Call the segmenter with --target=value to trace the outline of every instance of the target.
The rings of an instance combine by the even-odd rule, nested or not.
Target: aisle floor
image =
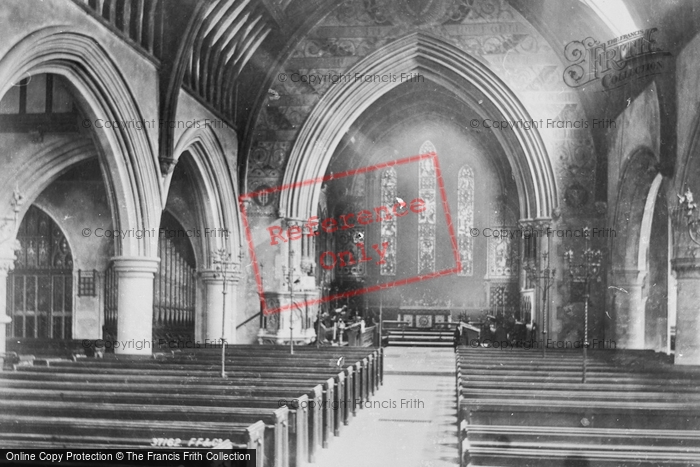
[[[384,384],[369,401],[371,407],[359,409],[356,418],[343,428],[339,437],[333,439],[328,449],[321,451],[315,465],[332,467],[442,467],[458,465],[456,421],[455,378],[455,362],[453,349],[440,348],[386,347],[385,352],[385,363]]]

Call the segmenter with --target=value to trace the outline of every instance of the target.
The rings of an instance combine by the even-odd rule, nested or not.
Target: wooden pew
[[[676,401],[648,402],[641,404],[636,401],[584,400],[529,399],[525,400],[507,400],[494,398],[478,399],[462,399],[459,404],[462,419],[467,421],[468,426],[475,425],[510,425],[564,427],[585,426],[604,428],[623,428],[630,429],[640,426],[653,426],[660,429],[700,430],[700,407],[694,402]]]
[[[323,425],[322,434],[315,439],[324,438],[323,445],[327,446],[330,430],[339,431],[332,413],[348,402],[366,398],[378,388],[383,374],[383,357],[381,351],[346,352],[344,348],[321,352],[299,351],[302,357],[289,357],[278,350],[261,352],[259,347],[255,349],[238,349],[227,357],[227,374],[234,382],[219,379],[219,350],[191,355],[177,352],[171,353],[166,366],[158,359],[145,361],[121,356],[99,360],[85,360],[66,362],[45,360],[46,367],[19,368],[10,376],[0,373],[0,389],[14,405],[1,405],[3,410],[14,411],[18,417],[32,416],[38,407],[64,420],[77,413],[91,413],[84,405],[102,404],[106,407],[116,407],[107,415],[139,419],[147,412],[149,420],[159,417],[169,417],[171,421],[186,413],[190,420],[194,414],[211,415],[210,411],[222,407],[228,415],[237,410],[236,423],[249,410],[249,416],[274,408],[274,397],[281,393],[289,402],[285,410],[308,414],[293,418],[296,437],[289,441],[286,450],[280,448],[281,436],[273,436],[275,443],[269,442],[275,449],[266,457],[276,462],[288,462],[289,446],[299,446],[293,459],[305,459],[303,447],[308,444],[309,460],[313,460],[314,432]],[[317,395],[308,411],[299,410],[303,399],[298,396],[308,393],[310,384],[325,380]],[[308,418],[312,412],[317,415],[323,413],[323,423],[314,422],[303,425],[301,421]],[[168,397],[154,404],[151,399],[160,395],[165,387],[171,387]],[[343,357],[345,368],[338,368],[338,354]],[[348,373],[354,376],[352,383],[343,384]],[[270,425],[279,435],[281,423]],[[208,397],[228,399],[203,402]],[[75,391],[76,387],[89,390]]]
[[[347,350],[343,347],[321,347],[317,349],[307,346],[295,347],[295,354],[290,356],[288,348],[275,346],[227,346],[226,357],[234,362],[238,359],[246,359],[253,362],[272,363],[278,359],[287,359],[293,361],[310,358],[322,360],[336,364],[342,356],[346,364],[355,361],[355,372],[361,376],[357,381],[357,397],[364,400],[374,393],[382,383],[383,373],[383,351],[376,349],[369,352],[365,350]],[[216,361],[220,360],[220,350],[208,349],[198,349],[193,352],[175,352],[171,355],[176,359],[181,359],[209,360]],[[331,354],[326,358],[319,356],[319,354]]]
[[[135,403],[166,404],[175,404],[230,407],[253,407],[273,409],[280,407],[280,399],[287,402],[291,413],[297,415],[289,425],[296,428],[290,439],[292,447],[306,439],[308,443],[309,462],[313,462],[323,439],[322,406],[322,388],[318,384],[311,393],[311,398],[307,395],[296,397],[303,389],[284,390],[246,387],[242,389],[199,387],[185,387],[176,385],[111,383],[107,386],[83,383],[79,385],[72,381],[52,382],[4,379],[0,375],[0,396],[5,396],[9,400],[15,397],[24,398],[40,398],[44,400],[58,400],[96,402],[111,401],[118,402],[126,400]],[[304,412],[308,408],[308,422],[303,424]],[[303,445],[296,449],[299,453],[299,458],[303,458]],[[303,436],[303,425],[307,426],[307,436]],[[290,407],[295,401],[299,401],[295,407]],[[303,438],[298,442],[294,438]]]
[[[264,459],[263,466],[289,467],[288,423],[288,407],[271,409],[209,407],[197,406],[124,404],[105,403],[92,405],[77,402],[22,400],[0,400],[0,413],[7,415],[50,418],[77,418],[113,420],[115,425],[121,425],[121,421],[132,421],[147,420],[158,425],[169,425],[165,422],[180,422],[171,424],[183,426],[198,422],[227,424],[232,420],[241,427],[246,427],[260,420],[265,423],[265,448],[261,451]],[[192,436],[199,437],[197,431]]]
[[[290,355],[288,348],[281,346],[256,346],[236,345],[227,347],[226,354],[227,360],[235,364],[242,361],[257,367],[263,364],[270,364],[288,361],[298,364],[300,359],[306,360],[307,358],[337,365],[340,355],[345,361],[346,365],[354,359],[360,359],[353,364],[355,368],[353,383],[349,385],[353,390],[354,397],[346,397],[347,401],[366,400],[377,390],[382,383],[383,375],[383,351],[379,349],[349,349],[338,347],[322,347],[318,348],[307,346],[295,347],[295,355]],[[201,348],[196,350],[184,351],[175,351],[170,354],[159,354],[158,357],[164,359],[207,361],[216,362],[220,361],[220,348]],[[353,409],[352,415],[356,415],[357,404],[351,404]],[[319,355],[329,355],[324,358]],[[347,417],[343,413],[345,422]]]
[[[48,401],[80,403],[89,406],[104,404],[135,404],[142,405],[193,406],[229,408],[259,408],[274,410],[280,407],[279,399],[275,398],[218,396],[204,395],[186,395],[166,393],[115,392],[106,387],[104,391],[75,391],[20,388],[8,388],[0,387],[0,397],[8,401]],[[289,437],[290,465],[303,465],[307,462],[313,462],[315,455],[315,449],[311,452],[309,420],[309,400],[307,395],[288,399],[286,406],[289,410]]]
[[[273,379],[287,379],[291,380],[306,379],[311,375],[332,376],[335,382],[336,413],[334,430],[337,436],[340,430],[340,423],[348,424],[350,412],[346,409],[354,407],[354,400],[362,399],[361,394],[356,396],[354,380],[355,375],[354,366],[339,368],[336,364],[336,360],[319,362],[303,360],[264,362],[255,365],[252,361],[228,360],[226,370],[229,377],[243,378],[258,377]],[[83,359],[73,362],[64,360],[60,361],[46,362],[46,366],[55,368],[68,369],[72,372],[85,371],[95,373],[136,373],[143,370],[156,371],[160,374],[180,374],[184,372],[194,375],[203,375],[202,370],[217,375],[220,371],[220,362],[212,360],[158,360],[139,358],[119,358],[114,357],[103,359]]]
[[[170,448],[176,446],[195,447],[199,438],[204,438],[218,444],[228,441],[236,448],[256,449],[257,454],[257,467],[265,467],[265,424],[261,421],[249,424],[244,423],[194,422],[186,424],[168,424],[161,421],[143,420],[117,420],[109,418],[49,417],[0,413],[0,438],[5,446],[11,446],[16,449],[57,448],[138,448],[145,449]],[[161,440],[172,441],[172,445],[160,445]]]
[[[366,350],[346,350],[340,347],[322,347],[318,349],[307,346],[295,347],[295,354],[290,356],[288,348],[277,346],[227,346],[226,355],[227,359],[233,362],[241,360],[250,362],[252,364],[279,363],[279,361],[289,361],[299,363],[303,358],[304,362],[309,358],[317,362],[321,361],[337,365],[339,357],[343,357],[346,365],[354,360],[355,374],[360,377],[355,379],[354,393],[357,399],[365,400],[379,388],[383,377],[383,353],[380,349]],[[159,358],[168,357],[178,360],[220,361],[220,349],[202,348],[192,351],[174,351],[171,355],[159,354]],[[327,357],[320,357],[327,354],[331,354]]]
[[[556,467],[570,465],[590,465],[617,467],[660,466],[684,467],[700,463],[700,433],[696,431],[680,430],[633,430],[573,428],[526,427],[479,425],[470,426],[468,463],[475,466],[486,465],[548,467]]]
[[[141,361],[137,360],[125,361],[82,360],[77,362],[64,361],[60,362],[53,362],[51,366],[41,367],[16,367],[17,372],[27,372],[57,374],[69,373],[74,374],[107,375],[142,375],[146,371],[149,375],[217,378],[220,372],[220,366],[216,365],[196,364],[180,365],[155,362],[151,360]],[[298,368],[296,373],[291,373],[293,369],[286,367],[265,367],[263,372],[261,368],[249,367],[247,369],[256,371],[238,371],[239,366],[233,366],[226,372],[229,379],[240,381],[255,381],[315,382],[331,376],[334,388],[332,394],[336,397],[324,406],[324,410],[332,411],[334,415],[328,414],[328,419],[332,426],[334,435],[339,437],[341,422],[347,423],[347,406],[353,404],[353,393],[345,383],[345,372],[337,372],[337,368],[321,369],[308,369]]]
[[[684,371],[657,365],[621,365],[614,358],[592,359],[587,363],[588,376],[586,385],[581,383],[581,357],[570,352],[538,358],[519,352],[496,354],[459,349],[456,362],[457,372],[458,424],[460,457],[462,465],[468,460],[473,465],[562,465],[562,462],[589,459],[600,465],[685,465],[689,461],[700,461],[700,441],[697,430],[700,426],[699,388],[698,372]],[[635,443],[632,436],[640,436],[646,443]],[[636,426],[654,426],[649,430],[638,430]],[[468,459],[462,451],[466,442]]]
[[[33,355],[37,357],[41,357],[72,358],[73,356],[80,355],[84,356],[87,351],[94,354],[94,348],[90,347],[86,349],[82,340],[70,339],[54,339],[32,338],[13,338],[7,340],[6,349],[7,353],[14,352],[19,355]]]
[[[294,348],[295,356],[301,356],[305,354],[313,354],[317,355],[330,354],[333,356],[345,356],[346,360],[351,358],[360,359],[368,358],[367,368],[371,368],[373,373],[376,374],[377,388],[383,383],[383,367],[384,363],[383,358],[383,348],[362,348],[327,346],[321,346],[317,348],[314,346],[299,346]],[[243,355],[247,354],[260,357],[265,356],[277,356],[289,355],[289,348],[284,346],[237,345],[227,345],[226,351],[226,355]],[[188,349],[184,349],[180,352],[175,351],[175,353],[195,355],[200,355],[207,354],[216,355],[220,354],[220,347],[218,348],[201,348],[193,350]]]
[[[21,387],[30,381],[49,382],[69,382],[73,384],[78,384],[80,388],[107,386],[112,388],[120,384],[129,388],[150,383],[151,392],[156,392],[162,388],[170,386],[179,392],[183,392],[207,394],[215,393],[224,395],[243,390],[249,395],[257,393],[262,389],[274,390],[281,389],[294,390],[296,395],[309,393],[318,379],[307,381],[281,381],[254,379],[226,379],[211,377],[165,376],[141,374],[137,375],[103,375],[72,373],[47,373],[28,371],[18,371],[7,373],[0,373],[0,385],[5,386],[8,380],[20,381],[13,387]],[[332,405],[334,400],[334,384],[331,377],[322,384],[322,407],[323,418],[322,441],[323,447],[327,447],[333,433],[332,429],[334,425]]]

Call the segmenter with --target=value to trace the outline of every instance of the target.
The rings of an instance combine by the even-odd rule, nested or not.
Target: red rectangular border
[[[239,204],[246,233],[246,237],[248,245],[262,307],[262,314],[266,316],[302,306],[314,305],[334,300],[340,298],[355,296],[380,290],[409,284],[443,276],[458,273],[462,267],[454,229],[445,191],[444,183],[437,155],[434,151],[426,154],[418,155],[334,174],[275,187],[271,187],[247,193],[239,196]],[[268,309],[264,294],[263,285],[244,202],[258,196],[278,192],[303,186],[370,172],[386,168],[420,161],[425,159],[432,159],[444,212],[448,231],[456,264],[455,267],[431,273],[403,279],[319,298],[290,304],[272,309]]]

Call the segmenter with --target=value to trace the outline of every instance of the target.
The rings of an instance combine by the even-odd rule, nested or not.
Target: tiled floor
[[[324,467],[388,467],[392,466],[409,467],[437,467],[454,466],[458,464],[456,425],[454,354],[452,349],[432,349],[387,347],[385,351],[385,369],[384,384],[370,401],[372,407],[359,410],[358,416],[342,429],[340,437],[333,439],[328,449],[322,451],[318,457],[316,465]]]

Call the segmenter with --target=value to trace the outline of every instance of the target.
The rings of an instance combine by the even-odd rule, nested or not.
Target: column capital
[[[0,257],[0,275],[6,275],[14,269],[15,257],[10,258],[6,257]]]
[[[643,281],[646,275],[646,271],[635,269],[613,269],[612,273],[613,275],[613,282],[617,285],[623,286],[624,285],[632,286],[633,285],[640,285]]]
[[[155,274],[158,270],[160,258],[154,257],[147,257],[117,256],[111,258],[113,265],[115,271],[119,273],[125,273],[137,275],[138,274]]]
[[[671,261],[673,270],[676,272],[677,279],[700,279],[700,258],[690,257],[684,258],[675,258]]]
[[[14,265],[16,258],[15,252],[20,250],[21,246],[17,240],[10,241],[0,242],[0,274],[6,274],[14,269]]]
[[[533,229],[540,230],[549,227],[552,223],[552,219],[543,217],[542,218],[530,219],[521,219],[517,222],[522,229]]]
[[[284,218],[283,222],[286,227],[298,226],[300,227],[307,221],[306,219],[288,218]]]
[[[223,276],[222,271],[214,269],[203,269],[199,271],[199,275],[204,283],[223,283]],[[233,270],[229,270],[226,274],[227,278],[226,279],[227,283],[231,284],[235,284],[239,282],[241,278],[240,267],[237,267]],[[241,266],[237,264],[236,266]]]
[[[540,229],[545,229],[549,227],[552,223],[552,218],[548,217],[540,217],[533,220],[533,224],[535,228]]]

